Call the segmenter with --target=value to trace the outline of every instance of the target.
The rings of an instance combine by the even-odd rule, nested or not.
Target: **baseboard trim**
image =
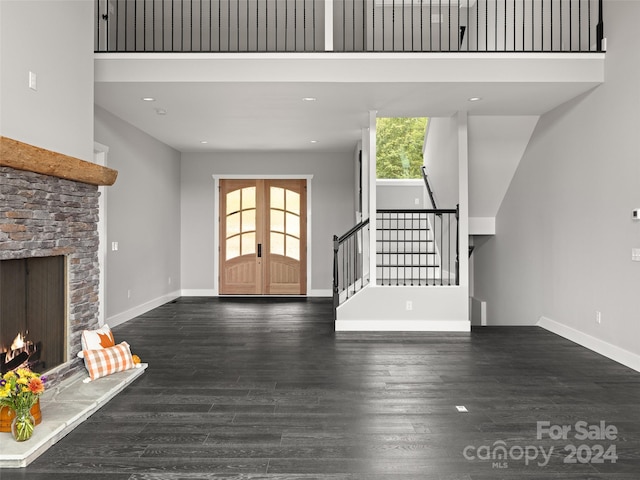
[[[180,291],[175,291],[142,304],[120,313],[107,318],[105,323],[112,327],[122,324],[134,318],[180,297]]]
[[[308,291],[307,296],[310,297],[332,297],[332,290],[330,289],[312,289]]]
[[[542,316],[537,323],[537,325],[549,331],[565,338],[634,370],[640,373],[640,356],[629,351],[567,326],[546,317]]]
[[[212,289],[185,289],[181,291],[181,296],[188,297],[214,297],[223,296],[218,294],[219,293]],[[308,291],[306,297],[331,297],[332,293],[331,289],[313,289]],[[300,297],[300,295],[276,295],[274,296],[287,297]]]
[[[213,297],[218,296],[217,291],[213,289],[182,289],[181,292],[181,296],[186,297]]]
[[[361,332],[385,331],[390,332],[468,332],[472,329],[470,322],[465,320],[461,321],[418,320],[335,320],[335,330],[338,332],[356,331]]]

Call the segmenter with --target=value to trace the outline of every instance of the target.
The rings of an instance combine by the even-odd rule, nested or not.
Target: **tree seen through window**
[[[376,119],[376,158],[377,179],[419,179],[423,177],[420,169],[423,164],[423,157],[422,152],[425,133],[428,120],[426,117],[407,118],[403,117],[393,118],[382,118]]]

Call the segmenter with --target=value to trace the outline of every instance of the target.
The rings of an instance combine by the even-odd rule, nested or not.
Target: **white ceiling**
[[[362,77],[346,82],[297,80],[260,81],[255,73],[242,75],[243,81],[216,80],[196,81],[174,81],[176,76],[174,68],[168,81],[150,81],[145,78],[132,80],[126,75],[112,75],[103,82],[98,74],[95,89],[96,104],[175,149],[182,152],[231,151],[352,151],[368,124],[369,110],[376,110],[378,116],[449,116],[460,110],[468,111],[472,115],[539,115],[595,87],[600,82],[588,81],[522,81],[522,77],[510,81],[490,79],[486,81],[410,81],[404,80],[377,82]],[[468,102],[469,97],[483,97],[480,102]],[[315,97],[316,102],[303,101],[303,97]],[[154,97],[154,102],[144,102],[142,97]],[[385,76],[397,78],[402,74],[394,72]],[[157,115],[157,108],[166,111],[166,115]],[[298,77],[304,77],[304,72],[297,72]]]

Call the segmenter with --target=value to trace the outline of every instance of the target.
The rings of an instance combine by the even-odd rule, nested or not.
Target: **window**
[[[423,177],[420,169],[423,164],[423,145],[428,119],[424,117],[408,118],[400,117],[398,118],[378,118],[376,122],[376,141],[377,159],[376,170],[378,179],[419,179]]]

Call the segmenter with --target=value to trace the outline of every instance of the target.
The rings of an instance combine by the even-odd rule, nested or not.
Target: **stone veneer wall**
[[[0,260],[63,255],[67,258],[67,362],[47,373],[49,388],[84,367],[76,355],[81,348],[81,334],[84,329],[98,328],[99,270],[98,248],[99,240],[97,227],[99,191],[97,186],[0,166]]]

